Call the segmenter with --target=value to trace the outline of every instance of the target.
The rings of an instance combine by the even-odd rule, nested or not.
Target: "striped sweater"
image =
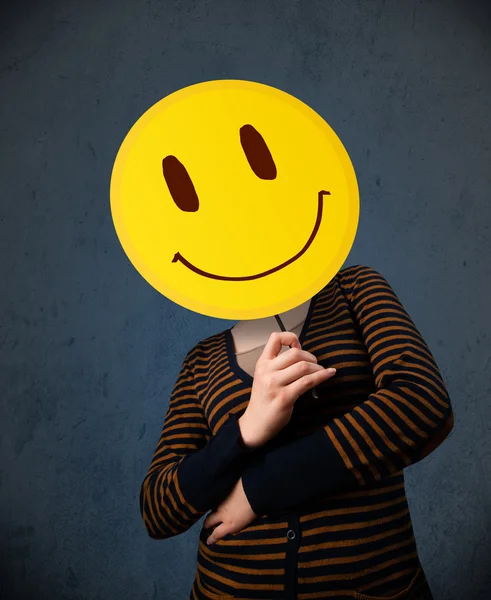
[[[337,367],[336,375],[317,387],[319,400],[306,393],[297,399],[290,422],[275,438],[254,451],[243,445],[237,420],[247,408],[253,378],[238,366],[230,328],[199,341],[186,355],[174,387],[159,440],[140,491],[140,511],[149,537],[164,540],[184,532],[224,500],[241,476],[245,493],[257,518],[240,532],[223,537],[210,547],[205,544],[210,530],[200,529],[196,574],[188,599],[312,600],[321,598],[366,600],[396,596],[400,600],[407,598],[424,575],[418,556],[405,490],[403,469],[423,459],[446,438],[453,427],[453,413],[447,390],[432,353],[386,279],[373,268],[357,264],[343,269],[313,297],[299,339],[302,347],[316,356],[320,365]]]

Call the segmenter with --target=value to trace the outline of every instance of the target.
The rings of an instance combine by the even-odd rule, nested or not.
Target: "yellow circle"
[[[217,80],[195,84],[179,90],[159,101],[142,115],[127,134],[116,157],[110,184],[111,212],[117,235],[129,259],[146,281],[169,299],[190,310],[213,317],[238,320],[260,318],[282,313],[303,303],[325,286],[341,268],[354,243],[359,217],[359,196],[355,172],[347,152],[332,128],[311,108],[290,94],[265,84],[241,80]]]

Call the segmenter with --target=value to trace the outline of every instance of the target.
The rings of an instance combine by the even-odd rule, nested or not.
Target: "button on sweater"
[[[265,600],[380,597],[400,596],[401,600],[425,577],[418,556],[404,485],[404,468],[420,461],[442,443],[454,426],[453,411],[447,390],[432,353],[385,277],[369,266],[357,265],[344,268],[312,298],[299,338],[302,347],[316,356],[320,365],[336,367],[336,375],[316,387],[319,399],[306,392],[297,399],[290,422],[278,435],[263,446],[250,451],[242,442],[238,420],[248,406],[253,377],[238,365],[231,332],[228,328],[199,342],[186,354],[172,392],[162,431],[140,491],[140,510],[148,536],[164,540],[183,533],[226,498],[240,477],[256,519],[238,533],[227,535],[210,547],[205,544],[210,531],[200,530],[196,573],[189,599],[234,598]]]

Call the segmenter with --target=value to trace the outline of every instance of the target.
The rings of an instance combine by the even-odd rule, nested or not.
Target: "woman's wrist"
[[[247,412],[245,412],[238,420],[239,427],[241,435],[242,442],[246,448],[253,450],[257,448],[261,445],[254,437],[250,423],[248,420]]]

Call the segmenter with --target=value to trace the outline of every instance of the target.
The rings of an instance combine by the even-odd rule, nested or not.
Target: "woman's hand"
[[[240,478],[227,498],[220,504],[216,510],[208,515],[203,524],[204,529],[211,528],[218,524],[207,540],[208,545],[214,543],[228,534],[236,534],[258,517],[254,512],[253,512],[243,488],[242,483],[242,478]]]
[[[246,446],[253,448],[263,445],[278,434],[290,421],[295,402],[302,394],[334,375],[336,369],[327,369],[317,363],[317,358],[312,353],[302,350],[297,335],[292,332],[273,332],[256,364],[250,400],[247,408],[238,421],[242,438]],[[293,346],[281,354],[282,346]]]

